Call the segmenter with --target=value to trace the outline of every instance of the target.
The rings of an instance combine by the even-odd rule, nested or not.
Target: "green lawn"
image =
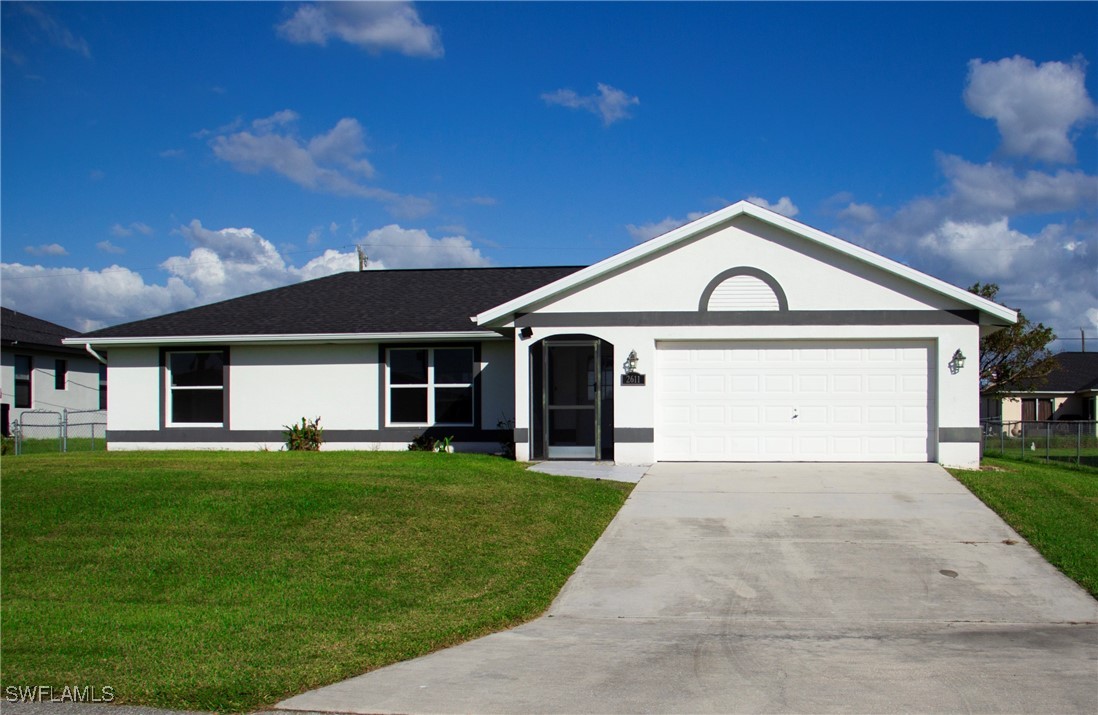
[[[989,458],[984,460],[985,465],[999,468],[1003,471],[950,470],[958,479],[1016,530],[1050,562],[1098,598],[1098,469],[1059,464]]]
[[[501,458],[461,454],[338,452],[306,453],[160,453],[27,454],[3,459],[0,510],[3,550],[2,607],[3,685],[113,686],[117,702],[174,708],[242,711],[270,704],[289,695],[526,621],[544,610],[622,504],[632,485],[536,474]]]
[[[23,439],[20,446],[21,455],[57,453],[61,451],[61,442],[58,437],[46,439]],[[66,442],[66,451],[73,452],[106,451],[107,447],[105,438],[101,435],[94,439],[87,437],[69,437]]]

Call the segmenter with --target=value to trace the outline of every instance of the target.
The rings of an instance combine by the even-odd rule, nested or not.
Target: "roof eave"
[[[390,342],[410,342],[476,340],[504,340],[503,335],[483,330],[469,331],[401,332],[307,334],[159,336],[111,337],[80,337],[64,339],[66,345],[91,345],[95,347],[130,346],[228,345],[267,345]]]

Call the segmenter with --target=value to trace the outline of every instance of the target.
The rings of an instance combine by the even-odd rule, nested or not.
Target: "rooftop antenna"
[[[368,263],[368,257],[361,246],[356,245],[356,250],[358,261],[358,268],[359,272],[365,271],[367,267]]]
[[[1086,353],[1085,334],[1084,329],[1080,326],[1081,344],[1081,352]]]

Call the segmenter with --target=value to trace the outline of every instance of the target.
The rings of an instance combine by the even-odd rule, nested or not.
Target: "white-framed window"
[[[219,351],[188,351],[170,352],[165,355],[168,374],[167,419],[168,426],[217,427],[224,425],[224,382],[225,352]]]
[[[468,347],[448,348],[392,348],[387,351],[387,425],[427,425],[470,426],[474,425],[474,350]]]

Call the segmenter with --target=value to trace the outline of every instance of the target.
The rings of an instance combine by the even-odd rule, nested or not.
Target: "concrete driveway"
[[[1098,603],[1053,567],[937,465],[660,464],[651,468],[544,617],[523,626],[291,698],[277,705],[283,709],[363,713],[559,713],[908,712],[1095,713],[1098,706]]]

